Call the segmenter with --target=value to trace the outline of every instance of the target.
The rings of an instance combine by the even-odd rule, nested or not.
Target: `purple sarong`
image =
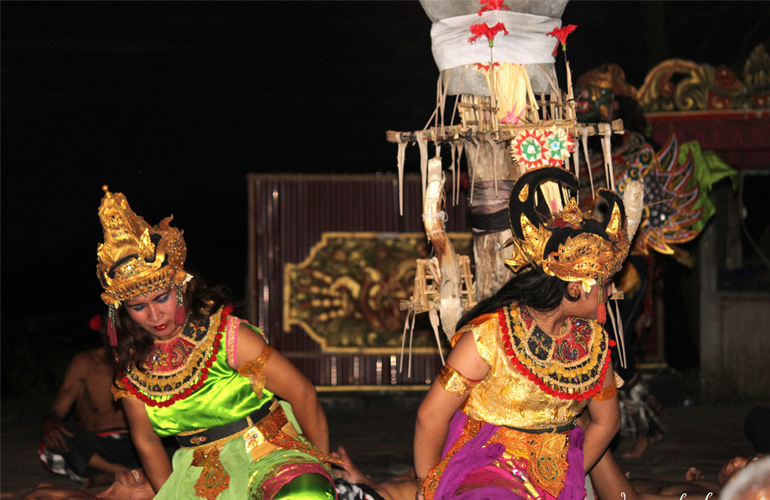
[[[506,446],[500,443],[488,443],[500,427],[489,423],[483,423],[478,433],[465,444],[449,461],[440,479],[433,500],[528,500],[512,490],[515,484],[517,490],[523,490],[523,482],[508,471],[492,464],[502,458]],[[582,500],[585,496],[582,446],[584,439],[583,431],[579,426],[570,431],[567,455],[567,469],[564,488],[555,500]],[[468,418],[462,411],[458,411],[451,420],[447,438],[442,455],[442,459],[462,435],[463,430]],[[458,493],[458,489],[464,484],[487,485],[480,486]],[[502,480],[511,482],[512,488],[490,484]],[[553,500],[554,497],[538,488],[543,500]]]

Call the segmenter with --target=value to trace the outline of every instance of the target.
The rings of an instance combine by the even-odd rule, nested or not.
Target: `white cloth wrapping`
[[[431,30],[433,56],[440,71],[468,64],[479,63],[488,64],[490,60],[490,49],[487,38],[482,36],[472,44],[468,41],[473,35],[470,30],[471,25],[487,23],[490,28],[500,22],[505,25],[508,35],[501,31],[494,37],[493,61],[521,64],[553,63],[555,59],[552,54],[559,40],[546,34],[562,26],[561,19],[542,16],[504,11],[486,11],[482,15],[474,14],[447,18],[433,23]]]

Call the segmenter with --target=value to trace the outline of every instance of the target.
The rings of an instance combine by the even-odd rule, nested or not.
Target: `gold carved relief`
[[[306,259],[300,264],[288,263],[284,271],[284,330],[288,332],[292,325],[298,325],[314,339],[325,352],[365,352],[400,353],[402,331],[407,312],[400,309],[400,302],[410,300],[415,282],[416,260],[428,258],[431,250],[424,233],[323,233],[320,241],[314,245]],[[415,329],[413,352],[438,352],[429,326],[421,336]],[[472,250],[472,238],[470,234],[450,233],[449,237],[458,254],[469,254]]]
[[[689,61],[678,59],[667,60],[657,65],[646,76],[644,84],[639,90],[636,96],[645,112],[742,110],[755,109],[765,109],[770,107],[770,59],[763,45],[758,45],[745,64],[743,72],[744,83],[726,66],[713,67],[707,64],[699,64]]]

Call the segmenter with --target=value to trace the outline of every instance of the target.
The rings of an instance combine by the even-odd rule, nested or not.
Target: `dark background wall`
[[[417,2],[77,2],[1,2],[2,94],[2,391],[4,399],[32,388],[49,392],[72,353],[99,341],[87,328],[87,318],[103,311],[93,265],[101,231],[96,213],[103,183],[127,195],[132,207],[152,225],[173,212],[176,225],[184,229],[189,249],[188,265],[242,295],[246,260],[246,172],[290,172],[329,173],[394,171],[396,149],[384,140],[384,131],[421,129],[433,110],[437,72],[430,52],[429,21]],[[569,59],[575,75],[608,61],[622,65],[630,83],[638,86],[653,65],[672,56],[731,67],[740,76],[742,64],[756,44],[769,41],[770,9],[766,2],[573,2],[568,5],[562,21],[580,27],[569,37]],[[406,168],[417,170],[416,152],[409,149]]]

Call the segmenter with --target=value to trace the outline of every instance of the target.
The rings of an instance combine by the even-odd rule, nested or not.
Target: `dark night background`
[[[434,109],[437,72],[430,50],[430,22],[418,2],[155,2],[2,2],[2,9],[2,392],[4,398],[53,390],[71,354],[99,342],[87,326],[88,317],[105,311],[95,273],[95,249],[103,236],[97,215],[103,184],[126,194],[133,209],[152,225],[173,213],[175,226],[184,229],[188,248],[188,266],[243,296],[247,253],[246,173],[309,173],[395,172],[396,148],[385,141],[385,130],[420,130]],[[619,63],[630,83],[639,87],[649,69],[663,60],[675,57],[732,68],[739,78],[750,51],[761,42],[770,48],[770,5],[765,2],[570,2],[562,22],[580,27],[569,39],[569,59],[575,76],[602,63]],[[407,170],[418,170],[416,147],[407,152]]]

